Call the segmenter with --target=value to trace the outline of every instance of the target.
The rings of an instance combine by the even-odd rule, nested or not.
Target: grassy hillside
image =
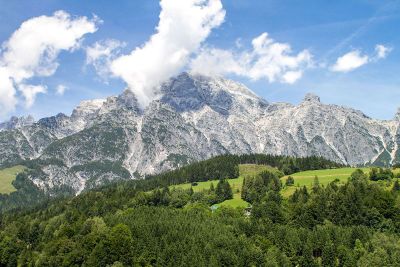
[[[12,183],[15,179],[18,173],[22,172],[23,171],[25,167],[23,166],[18,165],[13,167],[0,170],[0,193],[3,194],[8,194],[17,190],[15,188],[12,184]]]
[[[349,167],[347,168],[327,169],[319,170],[314,170],[298,172],[291,175],[294,179],[294,186],[286,186],[285,183],[288,176],[281,177],[283,187],[281,195],[286,198],[293,194],[296,189],[305,186],[310,189],[314,181],[315,176],[318,176],[319,184],[325,186],[336,179],[338,179],[340,184],[345,184],[352,173],[359,168],[354,168]],[[246,176],[252,176],[256,175],[264,170],[270,169],[277,170],[277,169],[264,165],[248,164],[241,164],[239,167],[239,177],[234,179],[228,179],[235,197],[231,200],[227,200],[216,205],[220,206],[241,207],[247,207],[249,203],[241,199],[241,190],[243,182],[243,178]],[[214,188],[217,184],[219,180],[209,180],[211,181],[199,182],[194,186],[189,183],[182,184],[171,186],[170,188],[175,188],[189,189],[191,186],[195,192],[200,192],[204,190],[208,190],[213,182]],[[360,168],[364,172],[368,174],[371,168]],[[396,169],[393,173],[399,173],[400,169]]]
[[[220,206],[227,206],[236,208],[237,207],[248,207],[249,203],[241,199],[241,190],[243,183],[243,178],[246,176],[251,176],[256,175],[261,172],[268,169],[271,170],[278,171],[277,169],[265,165],[247,164],[239,164],[239,177],[232,179],[227,179],[232,189],[234,195],[233,199],[227,200],[223,202],[215,205]],[[170,186],[171,189],[175,187],[176,188],[188,189],[192,187],[194,192],[199,192],[210,189],[212,182],[215,188],[219,180],[211,180],[209,181],[199,182],[194,186],[190,183],[181,184],[172,186]]]
[[[288,201],[281,201],[279,178],[269,173],[249,178],[263,169],[276,170],[271,167],[252,165],[231,165],[228,159],[218,158],[216,162],[210,161],[150,179],[123,181],[94,190],[85,192],[75,197],[68,197],[47,202],[31,210],[15,210],[0,214],[0,266],[268,266],[333,266],[375,266],[397,266],[400,261],[399,247],[400,221],[400,185],[392,186],[392,190],[386,190],[392,174],[386,171],[378,171],[381,176],[371,175],[377,182],[370,182],[364,174],[357,173],[353,179],[340,186],[321,187],[317,190],[301,191]],[[212,178],[216,188],[217,178],[238,177],[229,181],[236,197],[216,205],[221,206],[237,207],[247,203],[240,200],[240,190],[253,207],[248,213],[238,209],[220,208],[213,212],[209,206],[231,197],[227,184],[223,181],[215,192],[203,192],[212,182],[202,182],[192,188],[199,193],[193,193],[188,190],[166,190],[166,186],[191,188],[192,184],[183,184],[183,181],[202,181]],[[344,181],[353,170],[338,169],[293,174],[298,183],[307,184],[314,175],[319,175],[323,184],[338,177]],[[29,177],[25,175],[18,175],[14,183],[18,191],[10,195],[23,194],[27,191],[19,189]],[[300,164],[299,170],[307,170],[307,164]],[[315,169],[324,169],[319,164]],[[3,195],[0,200],[9,197]]]
[[[282,185],[283,185],[282,194],[284,197],[288,197],[298,188],[305,186],[310,189],[314,181],[315,176],[317,176],[320,184],[325,186],[336,179],[338,179],[340,184],[346,183],[351,174],[357,169],[361,169],[364,173],[368,174],[371,168],[339,168],[337,169],[332,169],[314,170],[298,172],[291,175],[294,179],[294,186],[285,186],[285,183],[288,176],[281,177]],[[394,170],[394,174],[400,172],[400,168],[396,170]]]

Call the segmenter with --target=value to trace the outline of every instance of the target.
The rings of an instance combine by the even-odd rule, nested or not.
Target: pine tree
[[[193,187],[190,187],[189,191],[189,195],[192,196],[194,193]]]
[[[216,194],[219,200],[222,201],[233,198],[233,195],[232,190],[228,181],[224,179],[221,179],[218,183],[216,189]]]
[[[215,184],[211,183],[210,188],[210,192],[214,192],[215,190],[214,185]]]
[[[398,180],[397,179],[394,183],[392,190],[394,192],[399,192],[400,190],[400,184]]]
[[[318,176],[315,176],[314,179],[312,186],[312,191],[315,193],[319,191],[320,187],[319,179]]]
[[[336,260],[334,246],[332,242],[328,242],[323,248],[322,253],[322,265],[325,266],[332,266],[332,267],[336,266]]]
[[[294,184],[294,178],[291,176],[289,176],[286,181],[286,185],[289,186],[295,185]]]

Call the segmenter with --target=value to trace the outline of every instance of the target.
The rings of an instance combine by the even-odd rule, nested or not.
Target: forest
[[[169,171],[156,175],[152,175],[148,176],[138,184],[137,182],[126,178],[118,183],[128,187],[134,187],[139,186],[148,190],[158,187],[160,187],[187,182],[196,182],[217,179],[238,177],[238,165],[242,163],[252,163],[269,165],[283,170],[288,174],[303,170],[309,170],[325,168],[333,168],[342,167],[342,165],[337,163],[326,160],[320,157],[295,158],[286,156],[281,156],[258,154],[250,154],[248,155],[227,155],[217,156],[208,160],[196,162],[175,170]],[[53,197],[38,189],[29,178],[29,176],[37,176],[37,174],[42,172],[41,166],[47,164],[62,164],[55,159],[43,160],[35,160],[29,160],[20,162],[20,164],[26,167],[25,171],[17,175],[13,185],[17,190],[9,194],[0,194],[0,213],[12,210],[17,210],[23,207],[32,207],[40,205],[45,205],[55,197],[60,198],[73,195],[69,188],[62,187],[55,189],[51,192]],[[105,166],[109,168],[115,168],[115,166],[106,161],[99,164],[94,163],[85,167],[96,168],[101,168]],[[113,172],[124,172],[119,167]]]
[[[369,174],[357,169],[343,186],[334,181],[325,186],[320,185],[316,177],[311,189],[305,187],[298,189],[288,198],[283,198],[280,192],[283,185],[277,172],[266,170],[256,175],[244,177],[241,197],[251,204],[251,209],[237,209],[222,207],[215,210],[210,209],[210,205],[232,197],[232,191],[225,179],[238,177],[238,164],[245,163],[263,164],[278,168],[283,174],[291,174],[297,171],[341,167],[335,163],[316,157],[301,159],[261,155],[221,156],[189,165],[180,169],[136,181],[124,181],[83,193],[79,196],[54,199],[31,208],[19,208],[2,214],[0,221],[0,266],[397,266],[400,261],[400,186],[396,180],[389,191],[373,181],[393,179],[393,173],[385,169],[373,169]],[[191,189],[170,188],[171,185],[187,182],[193,183],[219,178],[218,183],[203,192],[195,192]]]

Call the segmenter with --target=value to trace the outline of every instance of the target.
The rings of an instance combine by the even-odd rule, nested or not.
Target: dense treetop
[[[78,196],[54,200],[32,209],[4,213],[1,217],[0,234],[0,266],[208,266],[395,266],[400,260],[400,193],[398,183],[394,182],[392,190],[387,190],[371,180],[371,176],[359,170],[353,173],[345,185],[340,186],[334,181],[325,187],[320,185],[316,177],[311,189],[300,188],[288,200],[279,195],[282,185],[277,171],[267,170],[244,179],[242,197],[252,204],[251,212],[223,207],[213,211],[209,208],[212,204],[231,197],[232,191],[224,178],[236,177],[238,163],[256,162],[278,167],[283,172],[290,174],[288,170],[327,167],[337,167],[318,158],[304,159],[253,156],[231,156],[219,157],[174,171],[138,181],[123,182],[84,193]],[[219,183],[200,193],[168,186],[182,182],[196,182],[207,179],[220,179]],[[393,178],[389,175],[386,181],[391,182]]]

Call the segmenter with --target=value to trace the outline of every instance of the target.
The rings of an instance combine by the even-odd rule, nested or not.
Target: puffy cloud
[[[290,44],[277,42],[269,37],[268,33],[264,33],[252,40],[252,49],[249,51],[240,51],[226,50],[211,48],[206,48],[193,59],[191,63],[191,67],[192,71],[210,75],[214,74],[218,75],[229,74],[233,74],[249,78],[253,80],[266,79],[270,82],[274,82],[278,81],[291,84],[295,82],[302,77],[303,70],[312,64],[312,56],[308,50],[304,50],[293,56]]]
[[[2,44],[2,52],[0,56],[0,105],[3,115],[13,110],[18,102],[18,96],[21,95],[25,98],[25,102],[28,107],[32,105],[35,99],[36,94],[46,92],[45,87],[24,84],[29,79],[35,77],[44,77],[53,75],[59,65],[57,61],[58,54],[63,50],[70,51],[77,49],[80,45],[81,38],[86,34],[96,32],[98,20],[96,17],[91,20],[86,17],[73,17],[63,11],[57,11],[51,16],[41,16],[30,19],[22,23],[20,27],[15,31],[9,39]]]
[[[302,77],[302,71],[289,71],[285,73],[282,78],[283,82],[290,84],[292,84],[296,82],[296,81]]]
[[[360,51],[359,50],[355,50],[347,53],[337,59],[336,63],[332,66],[331,70],[335,72],[348,72],[358,68],[368,63],[369,61],[369,56],[365,55],[362,55]]]
[[[391,51],[393,49],[380,44],[375,45],[375,55],[369,55],[363,54],[358,50],[354,50],[345,54],[337,59],[335,64],[331,68],[332,71],[337,72],[349,72],[369,63],[379,61],[377,60],[384,59]]]
[[[392,50],[393,49],[389,47],[385,47],[385,46],[381,44],[377,44],[375,47],[376,54],[376,58],[378,59],[382,59],[386,58],[386,57]]]
[[[191,61],[190,65],[191,71],[201,73],[207,75],[222,75],[228,73],[234,73],[240,75],[245,75],[244,70],[240,61],[240,57],[234,55],[233,51],[214,48],[204,48],[196,57],[196,58]]]
[[[160,2],[161,10],[159,17],[159,22],[156,31],[144,45],[136,48],[128,55],[121,56],[115,59],[111,64],[111,70],[114,75],[123,79],[131,90],[136,94],[140,103],[144,106],[148,104],[157,92],[157,86],[163,81],[176,74],[186,65],[192,53],[196,52],[199,48],[201,44],[209,35],[212,29],[219,26],[224,20],[225,15],[225,11],[220,0],[163,0]]]
[[[64,85],[61,84],[57,86],[56,89],[56,94],[61,96],[64,95],[65,92],[68,88]]]

